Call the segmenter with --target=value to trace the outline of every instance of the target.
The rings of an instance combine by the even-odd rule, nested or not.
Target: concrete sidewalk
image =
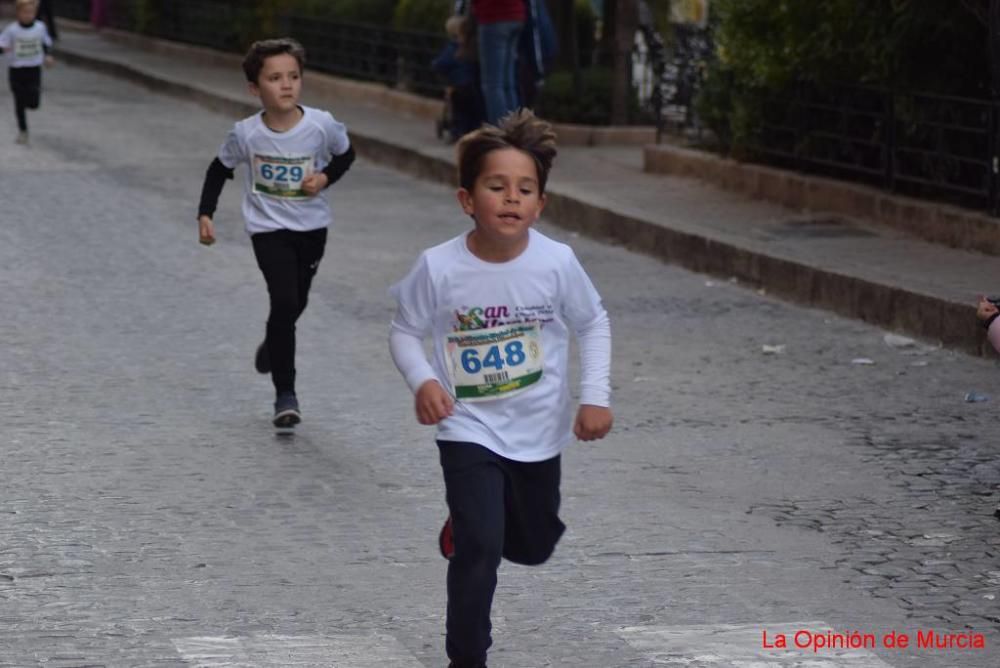
[[[995,257],[948,248],[912,238],[894,230],[815,212],[808,214],[739,196],[692,179],[644,173],[640,146],[562,146],[550,183],[546,219],[561,226],[612,241],[700,272],[755,285],[772,294],[969,352],[984,353],[983,331],[975,323],[973,305],[978,294],[1000,289],[1000,261]],[[245,85],[236,56],[136,37],[117,36],[76,29],[66,23],[55,55],[67,63],[99,69],[241,118],[257,108]],[[304,103],[326,108],[347,125],[360,156],[423,177],[454,184],[454,150],[436,139],[432,120],[437,103],[407,100],[377,85],[345,81],[311,72],[305,84]],[[215,147],[206,147],[206,165]]]

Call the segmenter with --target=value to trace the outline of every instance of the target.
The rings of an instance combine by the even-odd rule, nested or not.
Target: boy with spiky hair
[[[552,126],[521,110],[463,137],[458,146],[459,204],[475,223],[471,231],[423,252],[407,276],[390,290],[399,303],[389,336],[394,361],[415,395],[416,416],[421,424],[438,426],[437,439],[450,515],[438,539],[443,555],[448,558],[446,648],[453,667],[484,667],[491,640],[490,612],[500,559],[533,566],[547,561],[565,528],[559,517],[560,454],[575,436],[586,441],[603,438],[611,428],[610,391],[610,325],[599,295],[571,249],[532,229],[544,206],[547,177],[557,150]],[[570,333],[578,338],[581,360],[581,397],[575,420],[571,409],[567,370]],[[433,342],[432,361],[425,356],[421,342],[430,335]]]
[[[306,307],[309,290],[324,251],[331,214],[329,203],[320,191],[336,182],[349,168],[355,157],[344,125],[335,120],[329,112],[299,105],[305,52],[297,41],[284,38],[254,42],[242,63],[251,93],[260,99],[263,110],[235,124],[206,173],[198,214],[200,243],[210,245],[215,241],[213,217],[225,180],[233,178],[235,166],[244,164],[248,166],[242,210],[259,268],[264,276],[271,301],[265,339],[256,350],[255,367],[258,372],[271,375],[276,394],[272,422],[279,428],[295,426],[302,418],[295,388],[295,323]]]
[[[54,62],[49,53],[52,46],[52,40],[45,24],[37,19],[38,7],[38,0],[16,0],[15,7],[16,21],[8,25],[0,34],[0,54],[9,54],[9,83],[14,99],[18,131],[17,144],[29,144],[29,138],[26,111],[38,109],[40,104],[42,65],[51,66]]]

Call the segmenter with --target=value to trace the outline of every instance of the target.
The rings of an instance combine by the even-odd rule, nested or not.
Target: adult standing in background
[[[54,40],[58,40],[58,33],[56,27],[54,12],[54,4],[55,0],[40,0],[39,5],[38,16],[45,24],[51,38]]]
[[[93,27],[99,29],[105,26],[107,22],[107,5],[106,0],[91,0],[90,21]]]
[[[495,125],[501,117],[520,106],[517,88],[517,59],[519,40],[526,18],[526,8],[524,0],[472,0],[472,12],[478,26],[478,47],[482,88],[486,109],[487,121]]]

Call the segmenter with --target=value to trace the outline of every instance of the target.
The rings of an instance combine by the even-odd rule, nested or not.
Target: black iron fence
[[[914,196],[937,198],[997,213],[1000,208],[996,162],[1000,108],[985,101],[896,92],[856,86],[818,86],[800,83],[786,94],[772,97],[764,110],[762,122],[752,149],[769,164],[858,181]],[[396,30],[374,25],[350,24],[280,13],[270,18],[270,26],[245,3],[234,0],[110,0],[109,25],[175,41],[240,52],[263,30],[293,35],[306,46],[311,67],[338,75],[373,81],[426,95],[441,96],[443,84],[429,66],[444,44],[444,35]],[[698,126],[694,105],[702,75],[712,51],[711,35],[704,30],[680,25],[665,43],[648,25],[639,34],[632,56],[632,84],[644,115],[655,118],[660,130],[687,131]],[[59,0],[57,6],[60,16],[85,20],[89,16],[90,0]]]
[[[90,17],[90,0],[59,0],[55,4],[55,15],[70,19],[81,21],[89,21]]]
[[[710,30],[696,25],[681,24],[673,26],[670,47],[665,52],[665,60],[660,80],[660,84],[662,88],[660,120],[661,126],[678,131],[699,130],[700,126],[695,109],[695,101],[710,59],[713,57],[713,42]]]
[[[445,45],[446,37],[439,34],[397,30],[370,25],[332,22],[297,16],[287,16],[282,19],[283,33],[295,36],[308,51],[310,67],[334,74],[365,80],[380,82],[399,89],[437,97],[443,94],[443,81],[431,70],[430,63]]]
[[[997,163],[1000,144],[1000,106],[989,101],[896,91],[853,85],[818,86],[802,82],[784,94],[772,96],[765,105],[759,130],[751,147],[752,155],[769,164],[868,184],[903,194],[946,201],[1000,215],[1000,182]],[[666,46],[659,45],[654,34],[643,41],[655,46],[637,57],[647,59],[652,83],[647,99],[661,132],[680,134],[701,131],[694,108],[705,68],[709,65],[713,49],[711,31],[693,26],[675,26]]]
[[[279,33],[296,37],[306,49],[310,68],[343,76],[383,83],[401,89],[432,96],[442,96],[444,85],[429,65],[445,43],[447,37],[438,34],[399,30],[374,25],[347,23],[281,13],[270,18],[259,16],[250,3],[221,0],[109,0],[107,26],[123,30],[138,32],[158,38],[239,53],[244,51],[252,40]],[[90,0],[59,0],[58,13],[63,16],[85,20],[89,16]]]
[[[801,83],[786,95],[773,97],[766,106],[763,123],[753,149],[770,163],[825,175],[859,181],[909,195],[946,200],[963,205],[997,212],[997,176],[994,162],[997,151],[997,106],[981,100],[897,92],[849,85],[819,86]]]

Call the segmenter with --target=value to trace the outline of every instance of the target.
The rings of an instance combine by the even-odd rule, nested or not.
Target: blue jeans
[[[482,87],[488,123],[494,124],[507,113],[518,108],[519,103],[516,85],[516,71],[519,37],[523,27],[523,22],[509,21],[489,24],[479,24],[478,29],[478,48]]]

